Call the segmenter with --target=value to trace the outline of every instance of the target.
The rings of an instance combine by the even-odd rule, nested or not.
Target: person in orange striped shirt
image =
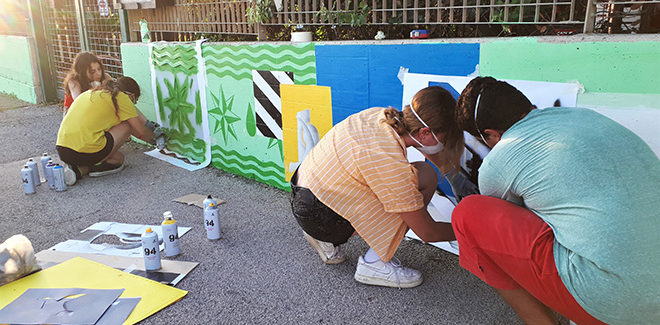
[[[371,248],[364,255],[359,257],[354,279],[365,284],[404,288],[414,287],[422,283],[421,272],[403,266],[392,258],[409,227],[425,242],[447,241],[455,239],[451,224],[433,221],[426,209],[438,184],[437,174],[428,162],[408,162],[406,155],[406,147],[416,147],[445,174],[458,167],[463,148],[463,135],[456,120],[455,101],[449,92],[440,87],[429,87],[419,91],[408,106],[401,111],[391,108],[371,108],[352,115],[332,128],[308,154],[291,179],[292,193],[291,203],[294,216],[303,230],[303,235],[326,264],[336,264],[345,261],[345,256],[340,248],[354,234],[361,236]]]

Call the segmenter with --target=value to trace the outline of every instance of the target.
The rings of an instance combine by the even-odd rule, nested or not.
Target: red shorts
[[[506,290],[524,289],[550,308],[579,324],[604,324],[587,313],[567,290],[558,273],[555,263],[553,251],[554,234],[551,228],[540,218],[530,210],[500,199],[478,195],[472,195],[463,199],[454,210],[452,218],[453,228],[459,244],[460,253],[459,257],[460,265],[494,288]]]

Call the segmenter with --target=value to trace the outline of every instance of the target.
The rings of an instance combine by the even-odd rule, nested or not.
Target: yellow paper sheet
[[[298,147],[297,122],[296,115],[299,111],[306,110],[310,110],[311,120],[311,124],[317,129],[320,140],[332,127],[332,112],[331,91],[330,87],[309,85],[297,85],[281,84],[280,88],[282,111],[283,147],[284,155],[285,179],[289,181],[293,173],[289,165],[293,162],[300,163],[298,155]]]
[[[2,308],[18,297],[29,288],[72,288],[70,287],[93,289],[126,289],[120,297],[141,297],[140,301],[124,324],[133,324],[140,321],[184,297],[188,292],[175,288],[138,276],[127,273],[80,257],[72,259],[0,287],[0,308]]]

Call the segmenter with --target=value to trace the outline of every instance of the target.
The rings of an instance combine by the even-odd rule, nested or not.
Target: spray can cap
[[[33,158],[29,158],[28,161],[34,161]]]
[[[148,227],[145,232],[146,233],[152,233],[153,232],[151,228],[149,227]]]
[[[165,211],[163,214],[164,219],[172,219],[173,217],[172,212],[170,211]]]
[[[49,155],[45,152],[44,151],[43,156],[47,156]]]
[[[23,168],[29,168],[29,166],[28,165],[24,165]]]
[[[207,196],[208,199],[212,199],[212,196],[210,195]]]
[[[209,203],[208,207],[213,207],[216,205],[213,203]]]

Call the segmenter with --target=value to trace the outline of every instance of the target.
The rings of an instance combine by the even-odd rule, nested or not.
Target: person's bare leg
[[[430,164],[425,162],[413,162],[412,165],[417,169],[418,175],[418,189],[422,194],[424,198],[424,203],[427,207],[438,185],[438,180],[436,172]]]
[[[537,299],[524,289],[506,290],[496,289],[497,291],[502,297],[514,310],[526,324],[543,325],[558,325],[559,323],[553,311]]]
[[[113,148],[110,154],[105,158],[102,161],[112,164],[123,164],[124,160],[124,156],[120,151],[119,153],[119,148],[127,142],[130,138],[131,128],[128,122],[124,121],[110,129],[108,132],[112,135],[114,142]]]

